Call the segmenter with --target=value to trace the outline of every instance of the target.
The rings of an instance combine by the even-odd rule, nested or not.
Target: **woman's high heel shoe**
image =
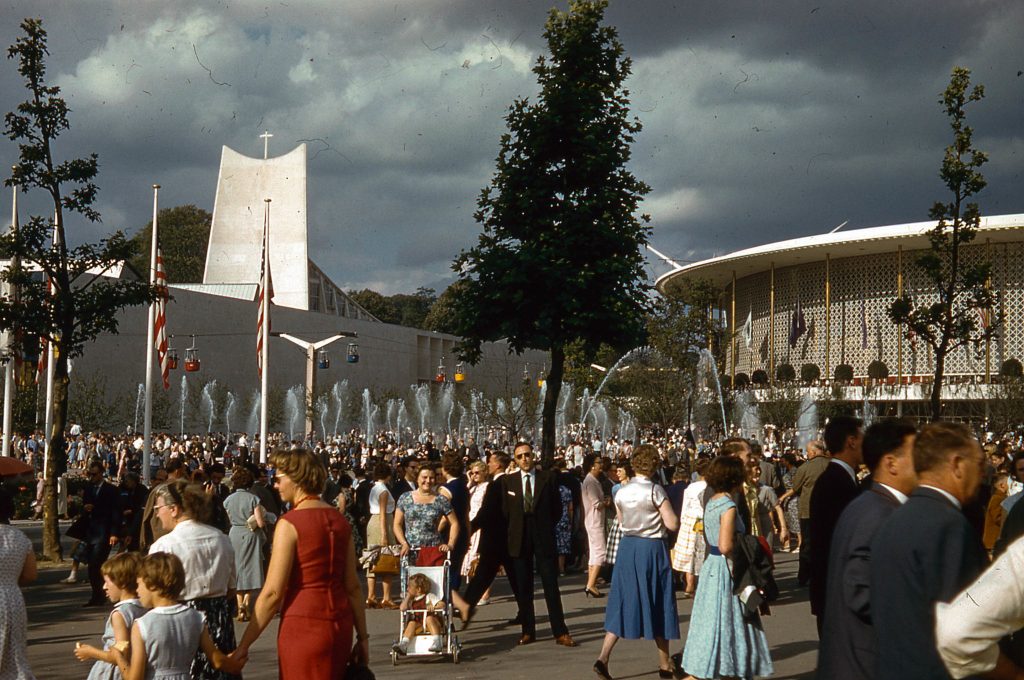
[[[610,674],[606,663],[600,660],[596,660],[593,666],[593,671],[600,677],[604,680],[614,680]]]
[[[590,588],[585,588],[584,591],[587,598],[593,597],[599,599],[605,597],[605,593],[600,592],[595,590],[591,590]]]

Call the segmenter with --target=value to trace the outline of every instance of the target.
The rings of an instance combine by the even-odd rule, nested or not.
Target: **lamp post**
[[[343,338],[354,338],[359,336],[353,331],[340,331],[334,335],[316,342],[310,342],[286,333],[271,331],[270,335],[287,340],[300,347],[306,352],[306,388],[305,411],[305,433],[312,432],[314,427],[313,418],[314,403],[316,387],[317,351]]]

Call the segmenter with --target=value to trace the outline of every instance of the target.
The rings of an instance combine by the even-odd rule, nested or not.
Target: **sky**
[[[71,126],[55,147],[61,157],[98,153],[101,224],[69,222],[69,240],[92,241],[118,228],[133,233],[151,219],[153,182],[161,184],[161,207],[193,203],[212,212],[222,144],[258,158],[268,129],[272,157],[308,143],[308,222],[311,257],[344,289],[370,288],[388,294],[430,287],[441,290],[455,278],[450,264],[459,251],[474,246],[481,229],[472,216],[480,193],[492,177],[509,105],[538,91],[532,65],[545,48],[542,32],[552,0],[291,0],[283,1],[3,0],[0,4],[0,44],[11,45],[25,16],[40,16],[50,36],[49,76],[71,106]],[[1014,0],[769,0],[612,0],[606,15],[634,63],[628,87],[633,113],[642,123],[629,169],[652,188],[640,209],[652,216],[651,246],[683,263],[773,241],[827,232],[845,221],[849,229],[926,220],[932,202],[949,199],[937,173],[951,133],[938,101],[954,65],[968,66],[987,96],[968,110],[977,146],[991,155],[983,170],[989,185],[978,198],[983,214],[1024,214],[1024,3]],[[0,113],[12,110],[25,96],[13,60],[0,61]],[[0,164],[16,161],[15,143],[0,138]],[[649,253],[651,279],[671,268]],[[38,195],[22,205],[45,212]]]

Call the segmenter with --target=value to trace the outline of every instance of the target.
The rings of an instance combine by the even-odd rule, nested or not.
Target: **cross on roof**
[[[265,130],[265,132],[261,135],[259,137],[264,140],[264,159],[268,159],[268,145],[269,139],[274,135]]]

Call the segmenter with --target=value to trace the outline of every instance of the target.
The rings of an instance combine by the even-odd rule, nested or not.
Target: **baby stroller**
[[[408,578],[416,574],[423,574],[430,583],[430,595],[435,597],[439,605],[432,610],[422,609],[409,609],[400,613],[399,628],[399,640],[403,637],[406,626],[410,620],[420,620],[425,633],[428,616],[437,616],[440,620],[441,635],[421,634],[411,637],[406,648],[405,656],[450,656],[453,663],[459,664],[461,645],[455,632],[452,600],[448,586],[451,563],[447,556],[442,566],[424,567],[415,566],[415,552],[402,556],[402,596],[405,600]],[[396,666],[401,655],[393,646],[391,653],[392,664]]]

